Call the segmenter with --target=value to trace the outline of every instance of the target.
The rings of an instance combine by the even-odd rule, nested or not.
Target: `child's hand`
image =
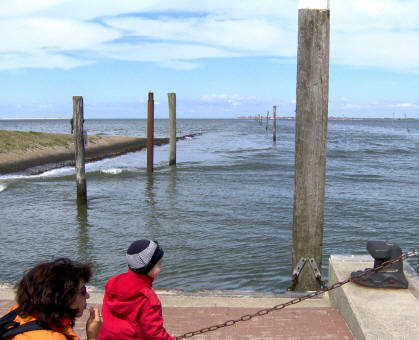
[[[92,307],[90,308],[89,309],[90,315],[86,323],[86,335],[88,340],[90,340],[97,339],[103,320],[98,308],[94,308]]]

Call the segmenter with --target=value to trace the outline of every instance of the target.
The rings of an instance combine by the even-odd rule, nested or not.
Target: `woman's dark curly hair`
[[[57,327],[61,327],[60,318],[66,317],[72,320],[71,324],[74,325],[74,320],[79,310],[70,307],[79,292],[79,285],[81,281],[87,284],[92,274],[91,269],[89,265],[75,262],[67,258],[60,258],[51,262],[47,262],[39,264],[28,271],[24,276],[20,282],[17,289],[17,301],[19,305],[19,311],[20,315],[25,316],[37,312],[37,318],[42,322]]]

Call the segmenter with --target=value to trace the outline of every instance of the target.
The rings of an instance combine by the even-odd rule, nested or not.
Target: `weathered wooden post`
[[[266,132],[268,130],[269,116],[269,111],[267,111],[266,118]]]
[[[75,159],[76,175],[77,197],[77,204],[86,204],[87,202],[86,184],[85,167],[85,160],[84,133],[83,124],[84,120],[83,105],[83,96],[73,96],[73,118],[74,126],[75,134],[74,132],[75,140],[74,138],[75,148]]]
[[[153,172],[153,153],[154,125],[154,104],[153,93],[149,91],[148,98],[148,103],[147,136],[147,171],[149,172]]]
[[[328,119],[329,56],[330,12],[328,0],[299,0],[298,33],[297,84],[295,155],[294,207],[293,214],[293,248],[292,263],[294,269],[303,257],[307,261],[300,274],[295,289],[299,291],[316,290],[320,289],[320,283],[314,276],[311,264],[314,260],[321,274],[324,212],[327,127]]]
[[[176,93],[168,93],[169,116],[169,120],[170,140],[170,149],[169,162],[169,166],[176,165]]]
[[[273,141],[276,142],[276,106],[273,106]]]

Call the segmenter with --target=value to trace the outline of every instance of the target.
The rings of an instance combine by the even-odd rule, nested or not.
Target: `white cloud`
[[[121,60],[144,61],[155,61],[166,67],[181,69],[193,69],[204,65],[199,59],[254,56],[296,58],[297,48],[297,26],[298,0],[261,0],[256,2],[248,0],[203,0],[199,1],[185,0],[126,0],[116,2],[112,0],[2,0],[0,8],[0,60],[5,62],[0,68],[47,67],[51,64],[55,67],[70,68],[107,58]],[[415,0],[333,0],[331,4],[331,63],[361,66],[375,66],[396,69],[419,70],[419,2]]]
[[[2,0],[0,8],[0,17],[14,17],[32,15],[49,9],[58,5],[61,5],[65,3],[71,2],[71,0],[9,0]]]
[[[289,56],[295,55],[296,45],[295,39],[291,41],[288,39],[289,33],[274,22],[269,22],[262,19],[255,19],[251,18],[231,20],[232,19],[221,19],[216,17],[175,19],[162,18],[154,19],[132,18],[117,18],[105,20],[106,24],[112,27],[128,32],[128,34],[154,40],[175,41],[179,41],[203,45],[217,46],[230,51],[243,51],[241,54],[253,53],[267,55],[284,55]]]
[[[205,102],[223,103],[227,103],[233,106],[237,106],[242,105],[246,103],[256,102],[257,98],[254,96],[244,96],[237,94],[212,94],[208,95],[204,95],[201,99]]]
[[[362,106],[357,104],[347,103],[348,104],[344,104],[342,107],[342,108],[347,109],[358,109],[362,108]]]
[[[120,37],[120,33],[114,30],[95,24],[80,21],[34,17],[29,18],[7,19],[0,21],[0,40],[2,43],[0,46],[0,52],[17,51],[47,50],[60,51],[69,51],[83,49],[91,49],[104,42]]]
[[[356,0],[346,1],[340,0],[331,2],[331,62],[341,64],[360,66],[371,66],[395,69],[419,69],[419,3],[414,0]]]
[[[382,67],[396,69],[419,69],[419,32],[412,32],[408,31],[402,32],[387,32],[367,31],[360,34],[354,34],[350,32],[336,32],[331,38],[331,62],[350,65],[361,66],[369,66]]]
[[[401,103],[397,104],[391,106],[393,107],[402,108],[414,108],[419,107],[419,105],[411,103]]]
[[[176,65],[187,65],[191,66],[192,64],[185,61],[203,58],[212,58],[231,57],[238,56],[234,53],[212,47],[189,44],[180,44],[155,42],[157,43],[141,43],[133,45],[134,44],[102,45],[100,53],[102,57],[114,59],[134,61],[146,61],[166,63],[172,62]]]
[[[42,68],[51,69],[56,68],[65,69],[69,69],[90,64],[92,62],[80,60],[79,58],[74,58],[48,52],[38,51],[32,51],[34,52],[16,53],[0,53],[0,70],[12,69],[29,68]]]
[[[137,13],[167,13],[171,12],[177,14],[187,13],[204,15],[211,14],[221,17],[233,18],[254,17],[281,17],[288,19],[295,17],[297,6],[296,0],[262,0],[257,2],[250,0],[202,0],[198,1],[186,0],[125,0],[116,2],[112,0],[2,0],[2,8],[0,8],[0,16],[31,15],[36,15],[41,12],[48,16],[74,18],[89,20],[101,17],[111,17],[124,14]]]

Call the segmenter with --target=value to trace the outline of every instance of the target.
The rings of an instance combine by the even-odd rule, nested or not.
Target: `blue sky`
[[[182,118],[228,118],[243,115],[264,114],[276,104],[280,116],[293,116],[295,108],[298,13],[298,0],[182,0],[0,0],[0,118],[72,117],[72,95],[84,96],[85,118],[146,118],[148,91],[154,92],[156,118],[168,118],[167,92],[177,93],[177,117]],[[330,0],[331,23],[330,50],[329,116],[419,118],[419,0]]]

